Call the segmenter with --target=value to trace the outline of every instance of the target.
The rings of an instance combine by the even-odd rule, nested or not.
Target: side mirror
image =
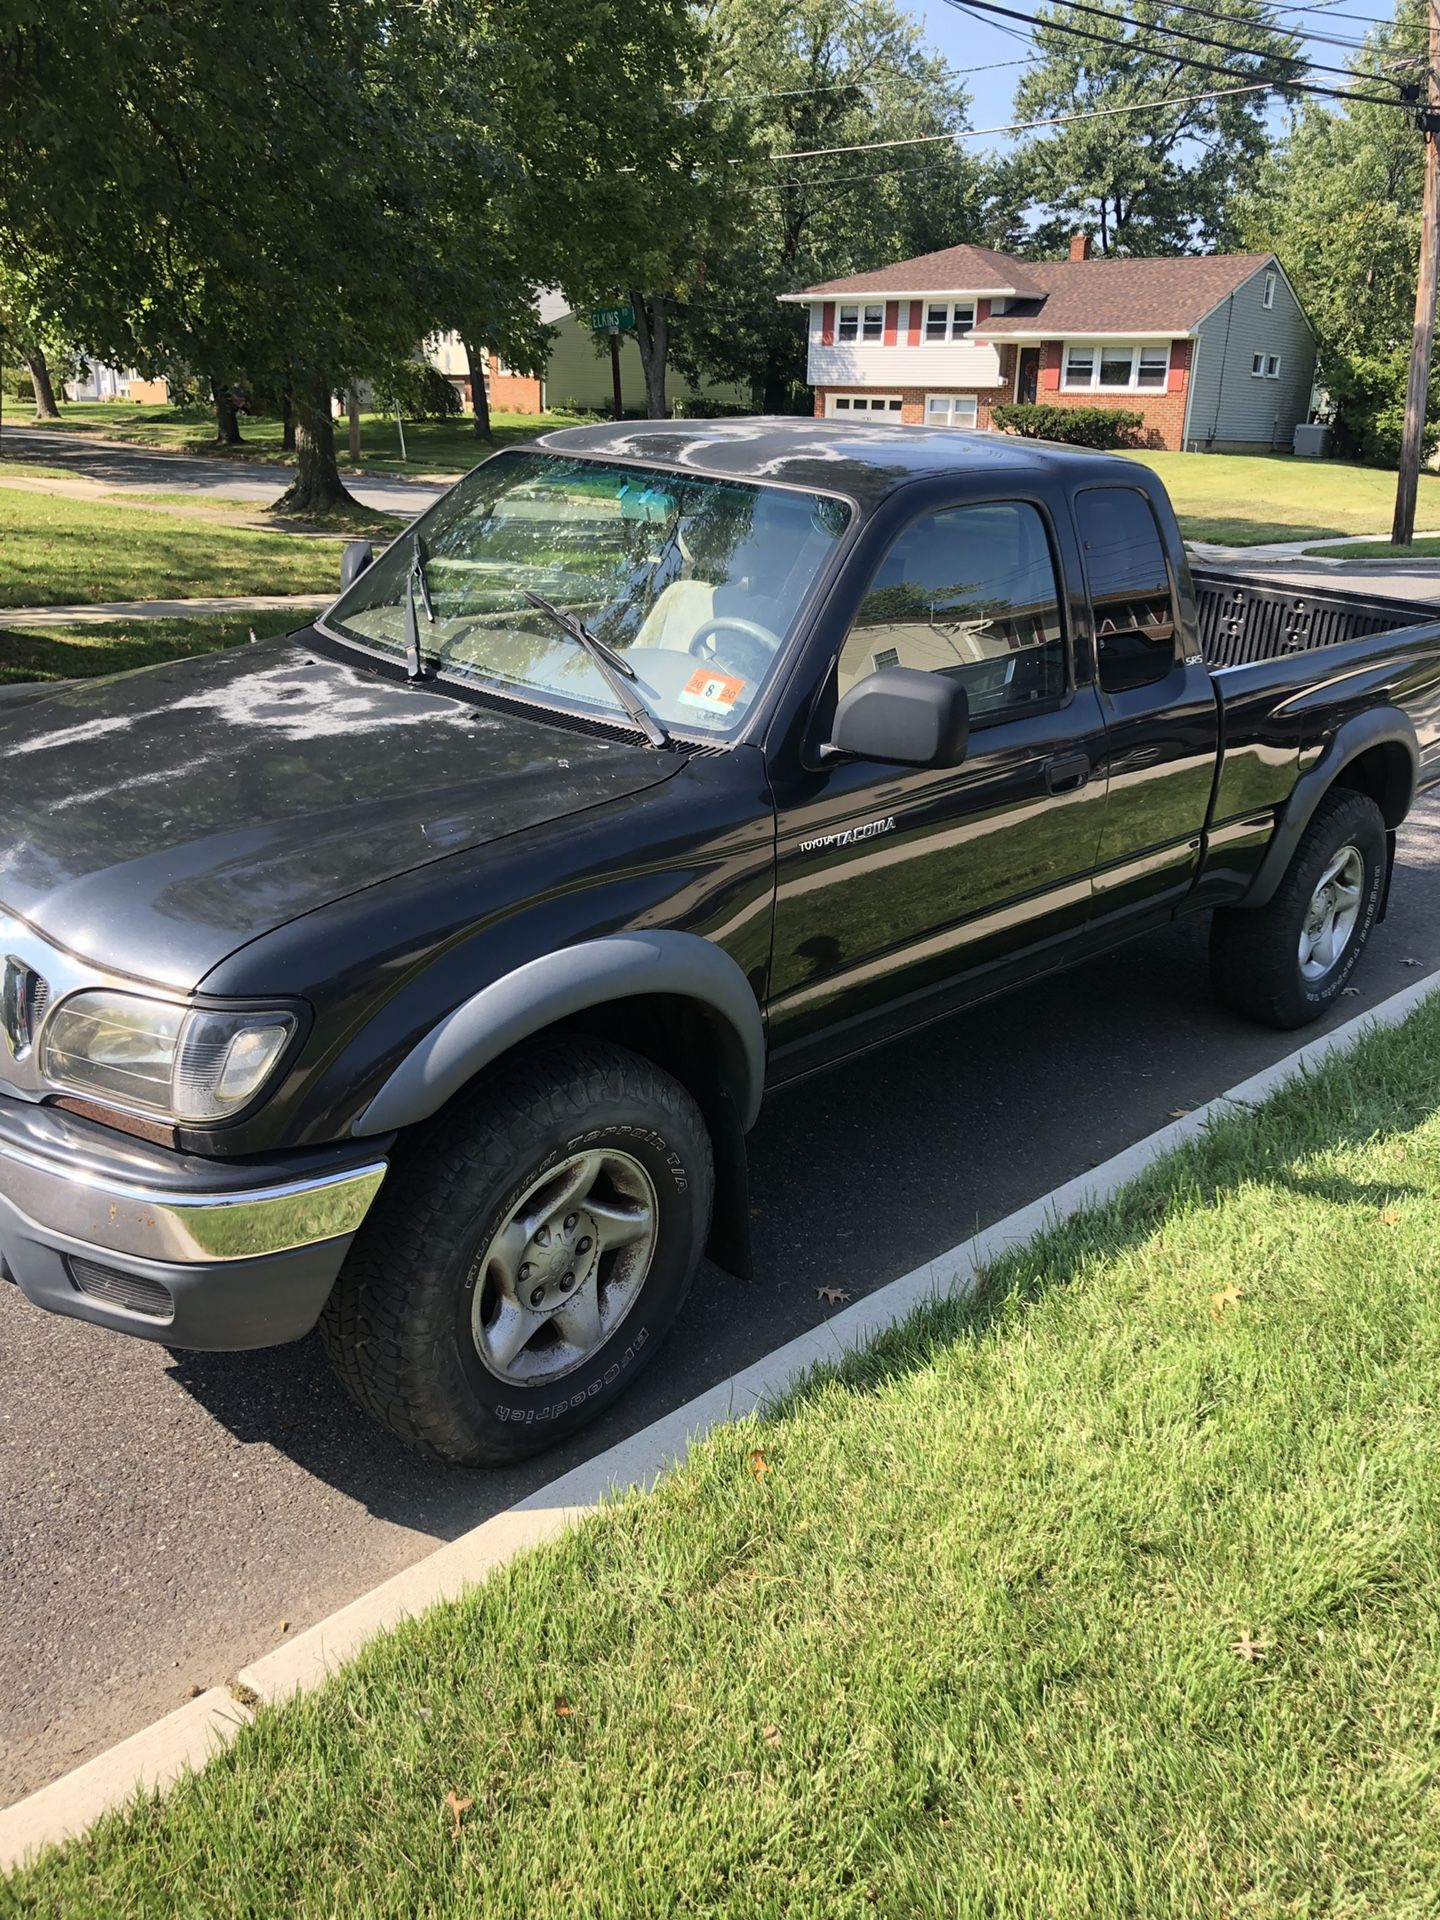
[[[959,765],[965,757],[968,740],[968,699],[964,686],[944,674],[896,666],[872,673],[849,689],[837,706],[830,744],[824,750],[826,758],[841,755],[914,766],[946,767]]]
[[[372,562],[374,557],[374,549],[372,543],[364,539],[348,541],[343,552],[340,579],[341,593],[345,592]]]

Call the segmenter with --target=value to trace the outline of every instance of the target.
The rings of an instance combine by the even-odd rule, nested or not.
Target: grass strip
[[[89,604],[119,600],[338,591],[340,540],[225,527],[157,511],[145,512],[35,491],[0,488],[0,607]]]
[[[0,683],[75,679],[120,672],[206,653],[247,641],[252,630],[259,639],[296,630],[306,622],[305,612],[294,608],[202,617],[103,621],[72,627],[0,627]]]
[[[1402,544],[1378,543],[1373,547],[1345,545],[1324,545],[1306,549],[1304,557],[1334,558],[1357,564],[1383,566],[1397,560],[1440,557],[1440,537],[1423,538]]]
[[[1393,515],[1396,479],[1393,472],[1335,461],[1296,460],[1292,455],[1213,455],[1145,452],[1130,456],[1152,467],[1165,483],[1186,538],[1237,546],[1387,532]],[[1440,476],[1425,473],[1419,483],[1417,521],[1422,528],[1440,526]]]
[[[318,1694],[260,1717],[205,1773],[106,1822],[0,1887],[0,1914],[278,1913],[308,1916],[865,1916],[1304,1916],[1431,1917],[1440,1880],[1440,1252],[1440,1001],[1250,1111],[1225,1118],[1113,1199],[995,1263],[974,1300],[937,1302],[767,1415],[719,1432],[648,1496],[628,1498],[559,1544],[519,1560],[471,1595],[380,1639]]]

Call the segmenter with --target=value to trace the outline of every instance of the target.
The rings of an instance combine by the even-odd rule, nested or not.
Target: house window
[[[927,343],[941,343],[962,338],[973,330],[976,310],[974,301],[927,303],[925,311],[925,339]]]
[[[862,339],[867,342],[879,342],[883,340],[884,330],[884,303],[866,304],[863,309],[861,335]]]
[[[1281,363],[1281,357],[1275,353],[1266,357],[1265,373],[1267,378],[1278,379],[1280,375]]]
[[[840,305],[838,312],[837,338],[841,343],[854,341],[858,338],[859,316],[859,306]]]
[[[1167,342],[1148,343],[1066,343],[1061,386],[1068,390],[1163,390],[1168,384],[1171,345]]]
[[[1264,377],[1266,358],[1265,354],[1257,353],[1252,356],[1251,376],[1257,378]]]
[[[1274,271],[1265,273],[1262,298],[1262,306],[1267,310],[1273,308],[1276,288],[1277,275]]]
[[[882,671],[899,665],[900,661],[898,648],[892,646],[883,648],[875,652],[872,657],[874,671]]]
[[[902,398],[896,394],[837,394],[827,398],[827,414],[831,417],[841,416],[884,417],[898,418],[902,410]]]
[[[971,394],[928,394],[926,400],[926,424],[932,426],[974,429],[977,425],[978,413],[978,396]]]

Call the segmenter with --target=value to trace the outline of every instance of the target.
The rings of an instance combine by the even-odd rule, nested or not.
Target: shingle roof
[[[1012,309],[976,328],[977,337],[987,338],[1044,331],[1056,337],[1084,332],[1181,333],[1191,330],[1216,306],[1274,256],[1261,253],[1155,258],[1094,258],[1082,261],[1022,262],[1006,254],[982,247],[956,246],[869,272],[829,281],[785,297],[793,300],[827,296],[1011,290],[1017,299]]]
[[[1167,258],[1105,258],[1037,264],[1030,269],[1045,296],[1040,301],[995,317],[976,330],[984,338],[1043,330],[1057,337],[1081,331],[1147,333],[1185,332],[1195,327],[1207,314],[1273,257],[1265,253]]]
[[[838,294],[958,292],[976,289],[1036,294],[1040,291],[1032,266],[1002,252],[978,246],[958,245],[879,269],[821,283],[788,298]]]

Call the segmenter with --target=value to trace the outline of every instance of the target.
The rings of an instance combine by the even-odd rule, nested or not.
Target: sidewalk
[[[121,619],[168,619],[292,609],[299,611],[328,606],[337,597],[333,594],[308,594],[288,596],[251,596],[139,601],[83,605],[0,609],[0,626],[19,627],[88,625]]]

